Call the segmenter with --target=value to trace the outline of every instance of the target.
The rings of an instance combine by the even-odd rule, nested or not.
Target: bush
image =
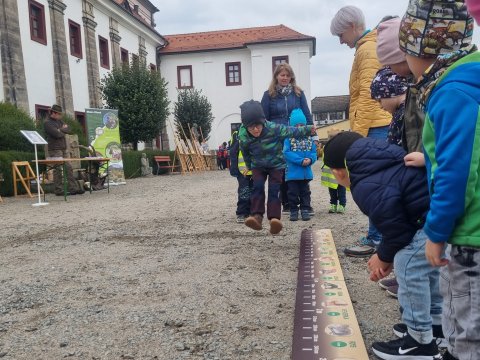
[[[5,151],[12,150],[29,152],[33,150],[33,146],[20,132],[20,130],[36,130],[34,119],[30,117],[27,113],[20,109],[9,103],[0,103],[0,151]]]
[[[0,172],[3,176],[4,182],[0,182],[0,196],[13,196],[14,193],[13,178],[11,163],[14,161],[32,161],[35,157],[33,152],[3,151],[0,151]],[[21,194],[27,193],[19,182],[20,187],[17,184],[18,193]],[[36,171],[34,165],[31,165],[34,172]],[[39,155],[39,159],[43,157],[43,153]]]
[[[157,168],[156,163],[154,160],[154,156],[163,155],[168,155],[172,160],[174,155],[174,151],[148,150],[144,150],[140,151],[122,151],[123,167],[124,171],[125,179],[133,178],[141,176],[141,154],[146,153],[148,159],[153,171],[153,175],[157,173]],[[160,169],[159,174],[164,174],[169,170],[167,169]]]
[[[88,145],[86,136],[83,132],[83,129],[80,123],[72,117],[64,113],[62,120],[70,127],[72,134],[76,134],[78,137],[79,144],[86,146]],[[40,134],[46,139],[46,135],[44,129],[43,123],[45,119],[42,119],[36,122],[36,131]],[[86,151],[84,156],[87,156]]]

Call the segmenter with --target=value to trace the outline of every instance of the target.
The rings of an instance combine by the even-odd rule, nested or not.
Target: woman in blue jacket
[[[303,112],[306,118],[307,125],[313,125],[312,117],[309,109],[307,100],[305,95],[301,88],[296,84],[296,80],[294,72],[291,66],[286,63],[281,63],[274,69],[272,80],[267,91],[263,95],[261,102],[266,119],[274,123],[288,126],[290,115],[293,109],[300,108]],[[288,213],[290,212],[287,193],[288,189],[285,180],[283,179],[281,190],[281,196],[283,208],[283,212]],[[318,137],[313,137],[313,141],[318,141]],[[313,210],[311,209],[311,215],[313,215]]]

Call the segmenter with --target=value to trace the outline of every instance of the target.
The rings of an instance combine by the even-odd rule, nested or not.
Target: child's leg
[[[456,334],[455,329],[455,313],[454,309],[452,305],[452,295],[450,275],[448,268],[448,266],[440,267],[440,288],[441,294],[443,298],[442,321],[442,328],[445,338],[447,341],[447,348],[449,352],[452,356],[457,357],[456,352],[454,347]],[[448,245],[445,253],[446,257],[450,260],[451,245]]]
[[[251,176],[244,176],[240,174],[237,178],[238,184],[238,195],[236,215],[243,215],[248,216],[250,213],[250,200],[251,190],[249,185]]]
[[[288,185],[286,181],[285,180],[285,170],[283,170],[282,178],[282,182],[280,188],[280,197],[282,206],[286,209],[284,210],[288,210],[290,206],[289,202],[288,191]]]
[[[265,184],[267,177],[267,171],[263,169],[254,168],[256,169],[252,169],[253,188],[251,196],[250,210],[251,215],[258,214],[262,216],[265,212]]]
[[[279,219],[281,218],[281,202],[279,198],[279,194],[280,188],[282,182],[282,178],[284,171],[277,169],[268,169],[268,187],[267,210],[267,218],[270,219],[274,218]]]
[[[337,189],[339,204],[345,207],[346,205],[346,189],[344,186],[340,185],[339,184]]]
[[[334,189],[329,187],[328,190],[329,190],[330,198],[330,204],[333,205],[337,205],[338,201],[338,194],[337,189]]]
[[[438,277],[439,268],[433,268],[426,259],[425,254],[425,248],[426,236],[423,230],[419,230],[414,237],[409,245],[397,252],[394,259],[394,264],[395,272],[399,286],[398,293],[398,300],[403,308],[402,319],[408,328],[408,333],[418,342],[422,344],[427,344],[431,343],[433,339],[431,309],[431,298],[430,277]]]
[[[480,271],[480,249],[453,245],[451,249],[451,259],[448,266],[451,280],[452,301],[452,305],[455,315],[455,325],[456,335],[454,348],[456,356],[460,359],[480,359],[480,283],[479,279]]]
[[[299,181],[295,180],[291,180],[293,181],[287,181],[288,193],[288,202],[290,207],[290,211],[297,211],[298,213],[298,207],[300,203],[299,197],[300,195],[300,186]]]
[[[303,210],[309,210],[311,206],[311,193],[309,189],[309,180],[303,180],[299,181],[299,191],[300,209]]]

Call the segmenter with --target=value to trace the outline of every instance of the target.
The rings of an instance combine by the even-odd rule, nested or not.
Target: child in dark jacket
[[[388,275],[394,266],[399,285],[398,300],[403,308],[402,319],[406,326],[406,334],[402,338],[386,342],[373,342],[373,352],[382,359],[398,359],[403,358],[416,359],[441,359],[435,337],[442,338],[441,327],[442,298],[439,291],[439,271],[427,262],[425,255],[426,236],[422,229],[429,206],[429,194],[427,185],[425,168],[407,167],[404,162],[405,151],[400,147],[378,139],[364,138],[355,132],[344,132],[337,135],[327,142],[324,149],[324,164],[330,167],[339,184],[350,188],[354,200],[363,213],[367,215],[383,235],[383,240],[380,244],[375,255],[370,258],[368,265],[371,280],[377,281]],[[403,331],[394,326],[394,331]]]
[[[315,126],[307,126],[298,128],[275,124],[265,120],[265,116],[261,104],[253,99],[240,105],[242,124],[239,130],[239,136],[240,148],[243,154],[246,166],[245,173],[252,169],[253,187],[251,202],[250,215],[245,221],[245,225],[255,230],[262,230],[263,215],[265,211],[265,183],[268,177],[269,185],[267,203],[267,217],[270,221],[270,233],[278,234],[283,226],[280,220],[281,216],[281,203],[279,197],[279,191],[286,164],[282,152],[284,140],[288,137],[300,138],[315,134]]]
[[[311,166],[317,159],[315,143],[311,137],[301,139],[291,138],[285,139],[283,151],[287,164],[285,172],[285,179],[287,183],[288,192],[288,199],[290,207],[290,221],[298,221],[299,206],[302,220],[306,221],[310,220],[311,197],[309,187],[309,183],[313,178],[313,174]],[[301,109],[294,109],[290,116],[290,126],[295,127],[301,127],[306,126],[306,117]]]

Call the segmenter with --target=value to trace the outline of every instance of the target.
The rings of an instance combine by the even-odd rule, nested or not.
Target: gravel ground
[[[110,195],[103,191],[71,197],[65,203],[62,198],[47,194],[48,207],[31,207],[36,200],[7,198],[0,205],[0,358],[5,359],[232,359],[289,359],[291,353],[300,233],[305,228],[331,228],[340,260],[365,343],[370,353],[371,342],[393,338],[391,326],[399,320],[398,303],[367,278],[366,259],[345,258],[342,249],[360,236],[367,226],[367,220],[353,203],[349,193],[346,215],[328,214],[328,190],[319,184],[320,164],[315,164],[316,180],[311,183],[312,201],[316,214],[310,222],[289,222],[287,216],[281,235],[273,236],[266,230],[255,232],[235,222],[236,180],[225,171],[204,172],[191,175],[167,175],[128,180],[127,185],[111,188]]]

